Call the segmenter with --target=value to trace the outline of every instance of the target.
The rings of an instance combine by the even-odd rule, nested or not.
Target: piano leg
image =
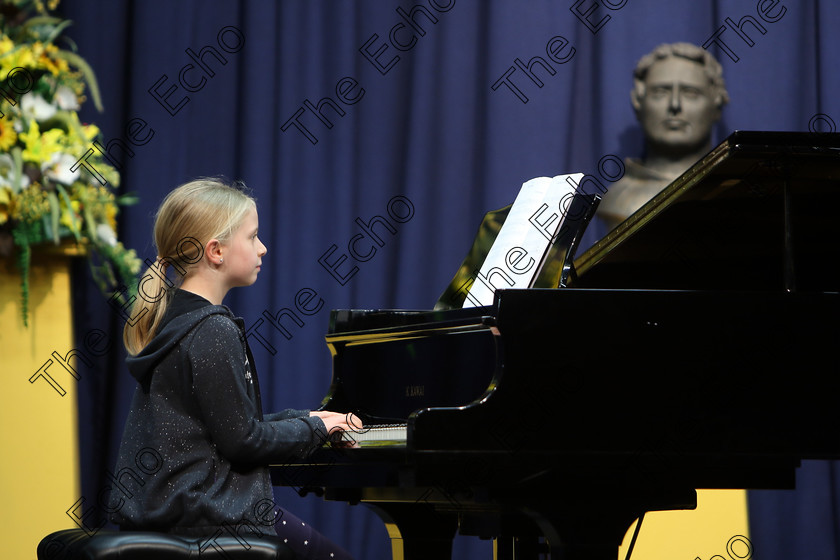
[[[538,560],[543,549],[537,537],[503,537],[501,536],[494,539],[493,560]]]
[[[450,560],[452,553],[452,542],[458,527],[458,514],[438,512],[430,506],[419,506],[413,503],[385,502],[364,502],[374,510],[384,522],[391,540],[393,560]]]
[[[609,522],[603,523],[578,510],[584,519],[575,520],[565,515],[558,516],[553,512],[542,512],[543,515],[535,516],[545,536],[550,560],[617,560],[621,537],[615,538],[617,526],[622,526],[626,529],[632,520],[628,521],[626,527],[623,522],[616,524]],[[529,558],[538,558],[534,555]]]
[[[542,536],[541,532],[533,520],[520,514],[514,515],[504,512],[500,514],[494,537],[493,550],[493,560],[544,560],[548,558],[548,550],[545,543],[541,542]],[[462,518],[459,532],[464,535],[464,518]]]

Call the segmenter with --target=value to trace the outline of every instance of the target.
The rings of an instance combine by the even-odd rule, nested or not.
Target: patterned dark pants
[[[312,527],[285,509],[280,509],[276,514],[275,528],[278,536],[286,542],[295,552],[301,560],[353,560],[349,553],[331,541]]]

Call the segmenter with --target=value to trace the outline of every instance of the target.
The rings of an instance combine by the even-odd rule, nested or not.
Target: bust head
[[[720,119],[722,107],[729,101],[722,74],[722,67],[707,50],[688,43],[662,44],[640,59],[634,71],[634,87],[631,93],[631,102],[643,129],[649,150],[677,157],[710,147],[712,126]]]

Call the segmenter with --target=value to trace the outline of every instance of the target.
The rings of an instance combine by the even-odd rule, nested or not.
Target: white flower
[[[14,161],[11,155],[7,154],[0,154],[0,176],[5,176],[10,174],[12,170],[14,165]]]
[[[66,185],[70,185],[80,179],[80,167],[75,171],[70,171],[70,168],[76,163],[76,159],[72,156],[65,153],[57,152],[52,155],[50,159],[42,165],[42,171],[49,179]]]
[[[104,223],[97,224],[96,233],[100,241],[112,247],[117,245],[117,240],[116,235],[113,230],[108,224]]]
[[[40,94],[29,92],[22,96],[20,102],[22,112],[29,118],[39,121],[44,121],[50,118],[55,114],[57,110],[56,106],[46,101]]]
[[[14,178],[14,161],[10,155],[6,154],[0,154],[0,187],[7,187],[12,188],[13,192],[17,192],[13,184]],[[31,181],[26,174],[21,174],[19,187],[22,189],[27,187]]]
[[[80,107],[76,94],[72,89],[65,85],[62,85],[57,88],[54,99],[60,109],[65,110],[78,110]]]

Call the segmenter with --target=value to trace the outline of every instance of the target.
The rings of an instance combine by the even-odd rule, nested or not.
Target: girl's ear
[[[205,247],[205,256],[209,259],[212,264],[219,264],[220,259],[223,258],[222,244],[215,238],[208,241]]]

